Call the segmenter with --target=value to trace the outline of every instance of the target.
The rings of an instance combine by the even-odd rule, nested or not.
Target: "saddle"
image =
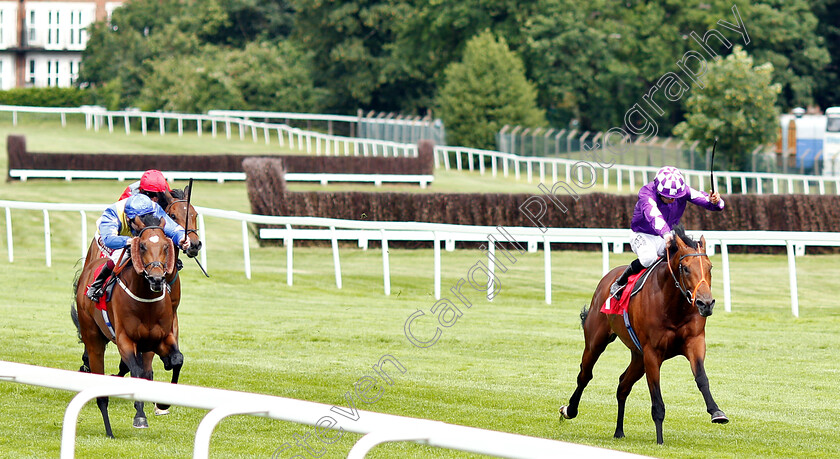
[[[629,305],[630,299],[643,289],[646,282],[649,278],[655,267],[662,262],[663,258],[661,256],[654,264],[638,273],[629,277],[626,286],[621,290],[621,294],[617,304],[612,297],[608,297],[604,304],[601,308],[601,312],[608,314],[623,314]]]

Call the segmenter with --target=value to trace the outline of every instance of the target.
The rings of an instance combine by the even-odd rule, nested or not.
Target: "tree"
[[[687,101],[688,112],[685,120],[676,126],[673,132],[688,141],[700,141],[700,148],[706,149],[711,147],[717,136],[718,142],[717,150],[722,161],[715,163],[727,170],[745,170],[749,165],[750,153],[755,147],[774,141],[777,134],[778,109],[774,106],[782,85],[773,82],[773,66],[769,62],[755,67],[752,59],[740,46],[735,46],[732,54],[710,65],[706,77],[706,88],[693,90]]]
[[[448,143],[478,148],[490,148],[495,146],[494,136],[504,124],[516,124],[536,127],[546,125],[544,112],[536,107],[536,88],[526,79],[521,59],[510,51],[504,39],[496,39],[490,31],[484,31],[467,42],[462,61],[450,64],[445,71],[445,83],[437,98],[440,116],[447,126]]]

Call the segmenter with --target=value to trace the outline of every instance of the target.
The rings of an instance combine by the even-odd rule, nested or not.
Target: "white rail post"
[[[731,298],[730,277],[730,273],[728,251],[728,247],[725,242],[721,241],[721,251],[723,270],[723,279],[724,301],[725,312],[731,312]]]
[[[86,255],[87,251],[87,243],[88,245],[87,236],[87,227],[86,212],[83,210],[80,211],[81,217],[81,255],[83,259]]]
[[[338,289],[342,289],[342,283],[339,253],[338,243],[335,226],[330,227],[331,232],[331,236],[333,257],[334,262],[335,274],[336,285]]]
[[[384,292],[386,296],[389,296],[391,291],[390,281],[389,258],[388,240],[384,229],[380,230],[381,235],[381,239],[383,262],[383,276]]]
[[[197,222],[200,242],[201,240],[203,245],[200,255],[202,266],[206,269],[204,270],[208,269],[207,256],[206,258],[207,246],[207,242],[204,219],[202,214],[197,214]]]
[[[488,301],[492,301],[493,297],[493,291],[495,287],[494,283],[495,275],[495,243],[491,240],[488,245],[488,254],[489,252],[488,264],[489,274],[487,288],[487,297]]]
[[[243,249],[244,263],[245,275],[247,279],[251,279],[250,251],[249,248],[248,231],[247,224],[246,220],[243,219],[241,223],[242,229],[242,237]]]
[[[226,406],[222,406],[211,410],[204,416],[199,425],[195,435],[193,459],[207,459],[209,456],[209,445],[213,431],[218,424],[225,418],[234,415],[248,414],[247,415],[267,414],[268,411],[255,406],[248,407]]]
[[[51,252],[50,229],[50,224],[48,211],[45,209],[43,210],[44,220],[45,249],[46,266],[51,268]]]
[[[435,299],[440,301],[441,295],[441,262],[440,243],[440,239],[437,232],[433,232],[434,246],[434,285]]]
[[[792,312],[795,317],[799,317],[796,271],[795,262],[795,257],[794,244],[790,241],[786,241],[788,259],[790,282],[791,306]]]
[[[551,304],[552,298],[551,289],[552,291],[552,273],[551,271],[552,267],[551,258],[550,243],[544,236],[544,257],[545,279],[545,298],[546,304]]]
[[[5,211],[6,218],[7,236],[7,241],[8,255],[9,261],[11,264],[14,260],[13,248],[12,225],[10,208],[6,206]]]
[[[287,235],[284,241],[287,253],[287,285],[292,286],[293,284],[293,242],[294,242],[291,231],[291,225],[287,223],[286,227],[287,231]]]
[[[95,386],[84,390],[75,395],[66,408],[63,421],[60,456],[61,459],[73,459],[75,456],[75,439],[78,420],[81,409],[90,401],[98,397],[109,396],[128,395],[123,391],[117,390],[114,386]]]
[[[605,240],[603,238],[601,242],[602,246],[602,276],[604,276],[610,271],[609,264],[609,243]]]

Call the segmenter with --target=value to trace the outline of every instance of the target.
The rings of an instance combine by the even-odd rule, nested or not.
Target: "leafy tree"
[[[530,126],[542,126],[546,124],[544,112],[536,107],[536,89],[525,77],[523,65],[520,59],[510,51],[504,39],[496,39],[490,31],[484,31],[467,42],[462,61],[450,64],[445,71],[445,84],[438,95],[439,114],[447,126],[448,141],[452,144],[481,148],[489,148],[495,146],[494,135],[504,124],[518,124]]]
[[[831,60],[824,70],[816,75],[817,87],[815,94],[815,101],[823,108],[840,105],[840,0],[811,0],[812,12],[818,18],[817,32],[823,39]]]
[[[406,3],[400,0],[352,0],[340,2],[327,2],[320,0],[292,0],[296,11],[294,37],[313,55],[315,84],[329,89],[332,110],[350,113],[359,108],[393,109],[397,107],[381,97],[375,101],[377,93],[394,94],[407,89],[396,81],[384,79],[383,68],[390,55],[387,45],[393,41],[395,28],[405,19],[409,9]]]
[[[700,148],[710,148],[717,136],[719,156],[724,160],[718,163],[729,170],[745,170],[750,160],[750,153],[755,147],[775,140],[777,133],[778,109],[774,106],[782,85],[773,82],[773,66],[769,62],[755,67],[752,59],[740,46],[735,46],[732,54],[710,65],[708,70],[706,87],[701,90],[693,91],[687,101],[688,112],[685,121],[677,125],[673,132],[689,141],[700,140]]]
[[[205,46],[200,54],[187,56],[174,56],[153,61],[151,74],[147,77],[138,103],[145,110],[161,110],[196,113],[209,110],[236,107],[247,110],[298,111],[319,110],[324,92],[314,88],[309,72],[308,56],[287,41],[276,44],[263,42],[250,44],[243,50],[209,46]]]

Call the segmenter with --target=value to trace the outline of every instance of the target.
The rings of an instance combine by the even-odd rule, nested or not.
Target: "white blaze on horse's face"
[[[151,236],[149,239],[150,242],[154,243],[158,243],[160,239],[156,234],[155,236]]]

